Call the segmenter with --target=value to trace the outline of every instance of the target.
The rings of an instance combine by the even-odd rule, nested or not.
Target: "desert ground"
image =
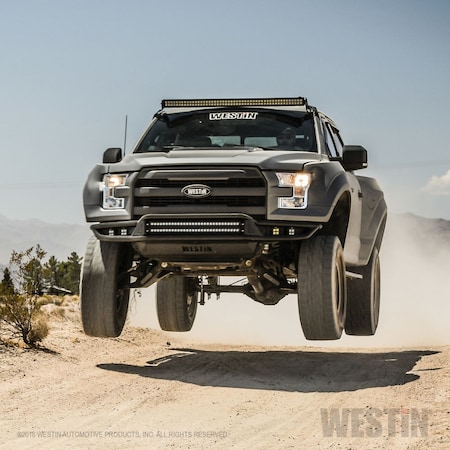
[[[374,337],[343,336],[339,341],[306,341],[301,333],[295,296],[289,296],[277,305],[266,307],[241,296],[225,295],[218,301],[213,298],[199,309],[193,329],[190,333],[167,333],[159,330],[155,312],[153,287],[134,294],[131,302],[129,319],[121,336],[114,339],[91,338],[82,333],[77,299],[68,300],[62,305],[47,305],[51,329],[40,350],[0,346],[0,449],[123,449],[128,448],[235,449],[450,449],[450,281],[449,274],[450,230],[446,221],[426,221],[418,226],[416,218],[408,216],[389,222],[382,250],[382,297],[379,327]]]
[[[88,337],[82,332],[77,303],[73,301],[50,315],[51,331],[41,350],[0,346],[0,449],[95,449],[99,448],[120,449],[128,448],[239,449],[450,449],[450,346],[382,348],[370,349],[216,344],[201,342],[156,330],[127,325],[120,338],[106,339]]]

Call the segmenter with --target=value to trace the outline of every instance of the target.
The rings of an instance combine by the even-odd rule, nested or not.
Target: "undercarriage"
[[[194,249],[194,254],[182,261],[164,261],[144,258],[139,260],[129,269],[129,273],[134,281],[130,284],[130,288],[145,288],[170,275],[176,275],[196,279],[195,285],[200,295],[200,304],[205,304],[205,297],[214,294],[219,297],[221,293],[241,293],[258,302],[269,305],[277,304],[286,295],[296,292],[297,287],[295,262],[298,254],[298,246],[288,249],[286,244],[274,243],[255,243],[252,247],[252,254],[248,254],[244,257],[234,257],[235,260],[225,258],[231,254],[226,255],[214,261],[199,256],[195,250],[211,251],[211,246],[199,243],[193,244],[182,244],[181,247]],[[232,243],[222,244],[228,248],[235,247]],[[240,278],[240,282],[236,282],[236,277]],[[231,280],[224,283],[224,279]],[[179,255],[176,259],[181,259]]]

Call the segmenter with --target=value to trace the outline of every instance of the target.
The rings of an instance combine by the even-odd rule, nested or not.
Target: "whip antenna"
[[[124,147],[123,145],[124,151],[124,157],[126,153],[126,148],[127,132],[127,125],[128,117],[126,114],[125,118],[125,122],[124,137]]]

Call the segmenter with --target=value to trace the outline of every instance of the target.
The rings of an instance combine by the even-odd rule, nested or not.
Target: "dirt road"
[[[211,448],[268,449],[423,449],[450,448],[450,347],[361,350],[300,347],[276,347],[208,345],[184,341],[167,341],[168,335],[155,330],[127,327],[120,338],[107,340],[86,337],[76,319],[53,318],[51,334],[45,342],[47,351],[31,351],[0,347],[0,449],[17,449],[175,448],[194,449]]]

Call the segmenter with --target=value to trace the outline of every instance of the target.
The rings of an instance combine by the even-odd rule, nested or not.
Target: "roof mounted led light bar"
[[[276,106],[302,106],[307,105],[307,99],[303,97],[283,98],[249,98],[227,99],[186,99],[162,100],[162,108],[179,107],[241,107]]]

